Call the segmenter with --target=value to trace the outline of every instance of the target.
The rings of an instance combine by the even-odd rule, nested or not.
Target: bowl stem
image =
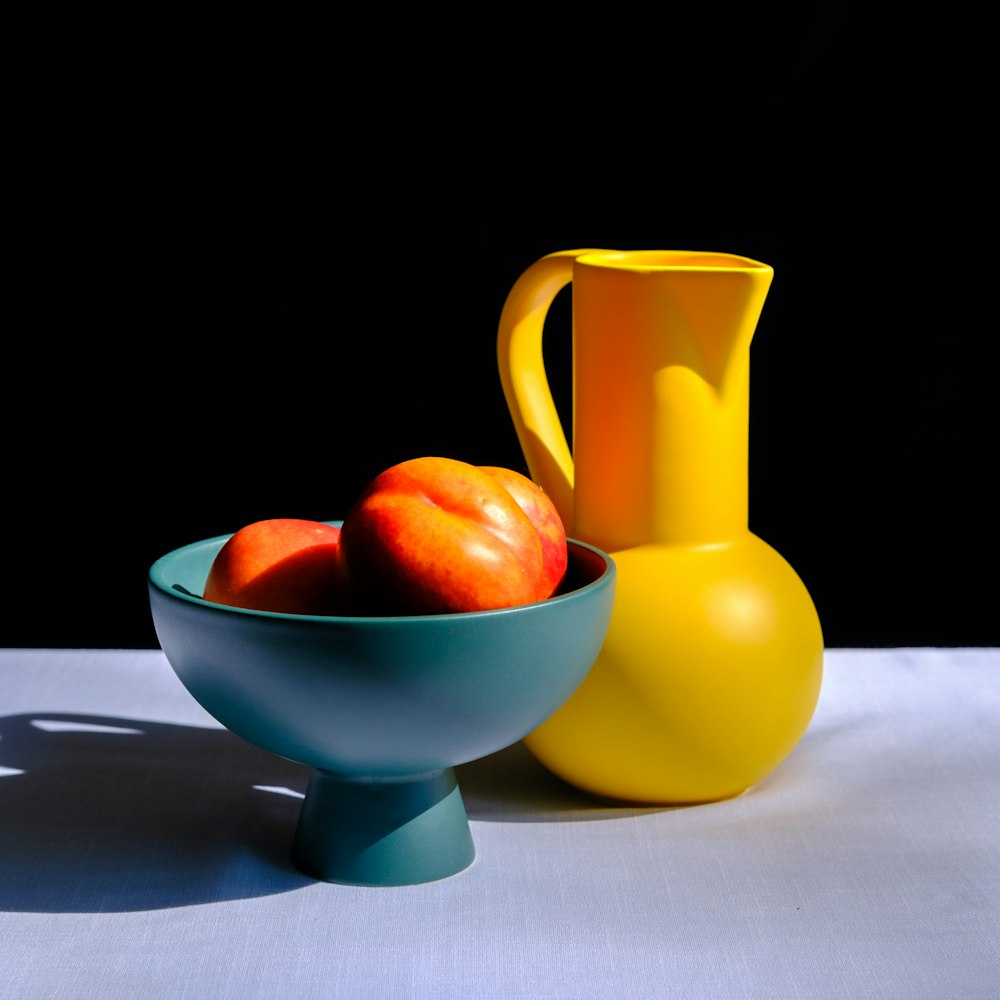
[[[309,780],[292,848],[292,862],[304,873],[324,881],[355,885],[388,886],[429,882],[458,873],[474,862],[475,850],[465,808],[453,767],[413,775],[360,777],[310,768]]]

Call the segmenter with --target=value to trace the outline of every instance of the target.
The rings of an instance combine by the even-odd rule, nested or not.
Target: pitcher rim
[[[586,251],[575,259],[575,264],[642,272],[685,271],[735,271],[772,272],[773,268],[767,264],[739,254],[711,251],[657,250],[633,250],[627,251],[605,250]]]

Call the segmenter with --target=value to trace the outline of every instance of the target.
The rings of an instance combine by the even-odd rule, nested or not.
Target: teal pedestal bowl
[[[570,540],[567,585],[559,596],[535,604],[475,613],[403,617],[320,617],[243,610],[207,602],[199,598],[213,559],[229,536],[221,536],[182,547],[159,558],[149,570],[149,601],[157,637],[170,665],[192,696],[225,728],[267,751],[309,767],[308,785],[291,846],[291,859],[299,869],[319,880],[358,885],[401,885],[428,882],[459,873],[475,860],[475,848],[454,767],[505,748],[528,734],[565,703],[595,663],[608,627],[614,597],[615,567],[609,556],[590,545]]]

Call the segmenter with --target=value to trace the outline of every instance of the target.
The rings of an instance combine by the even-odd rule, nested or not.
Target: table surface
[[[338,998],[491,998],[628,1000],[753,998],[963,1000],[1000,996],[1000,651],[993,649],[828,650],[818,712],[797,748],[775,772],[737,800],[685,808],[625,808],[596,804],[546,771],[520,744],[457,769],[477,851],[473,867],[448,879],[413,887],[372,889],[315,882],[292,868],[287,855],[305,786],[306,768],[261,751],[221,728],[187,694],[159,650],[6,650],[0,652],[0,990],[3,1000],[58,998],[228,1000]]]

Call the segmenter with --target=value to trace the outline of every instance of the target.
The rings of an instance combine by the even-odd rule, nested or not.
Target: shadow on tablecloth
[[[147,910],[281,893],[314,884],[290,863],[289,853],[307,779],[307,769],[252,745],[227,730],[85,714],[41,713],[0,717],[0,910],[30,912],[87,912]],[[457,771],[469,819],[524,822],[616,818],[645,810],[604,807],[553,776],[519,743],[481,760],[458,766]]]
[[[252,746],[225,730],[89,715],[41,713],[0,718],[0,909],[14,911],[67,912],[123,911],[152,909],[285,892],[312,882],[290,865],[287,856],[305,785],[305,769]]]

